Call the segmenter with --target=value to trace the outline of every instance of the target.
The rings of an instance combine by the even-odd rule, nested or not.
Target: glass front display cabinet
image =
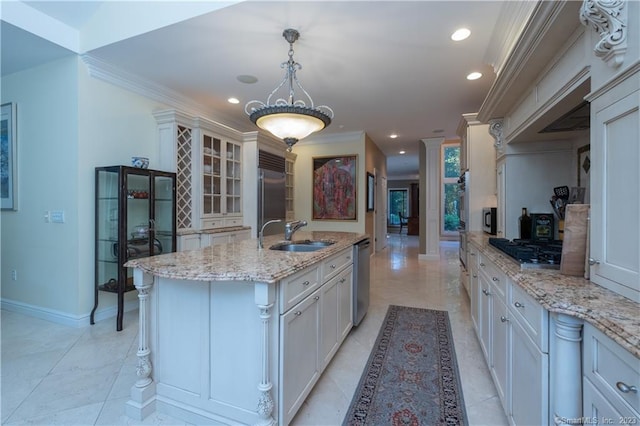
[[[95,175],[95,303],[91,315],[91,325],[94,323],[100,292],[116,293],[117,297],[117,331],[121,331],[123,326],[124,293],[135,289],[133,282],[133,269],[123,266],[128,260],[172,252],[176,251],[176,173],[123,166],[96,167]]]

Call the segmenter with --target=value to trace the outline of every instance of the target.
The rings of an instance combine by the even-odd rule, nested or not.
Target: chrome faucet
[[[300,228],[307,225],[307,222],[303,220],[296,220],[298,221],[287,222],[285,225],[285,240],[290,241],[294,233]]]
[[[283,221],[280,219],[273,219],[275,220],[270,220],[264,223],[260,231],[259,230],[258,241],[258,249],[263,249],[264,230],[266,226],[273,223],[278,223]]]

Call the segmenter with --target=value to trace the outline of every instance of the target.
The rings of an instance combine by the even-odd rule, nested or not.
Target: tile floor
[[[135,312],[125,314],[125,329],[116,334],[114,319],[102,321],[93,326],[80,329],[69,328],[12,312],[1,311],[1,425],[126,425],[143,424],[182,425],[186,423],[157,412],[141,422],[126,417],[123,410],[130,388],[136,378],[137,324]],[[292,425],[340,425],[345,414],[389,304],[447,310],[450,317],[468,417],[470,425],[507,425],[506,421],[470,321],[468,298],[458,279],[457,243],[442,242],[440,261],[418,261],[418,237],[394,234],[389,236],[386,249],[372,257],[371,306],[361,326],[354,328],[294,419]]]

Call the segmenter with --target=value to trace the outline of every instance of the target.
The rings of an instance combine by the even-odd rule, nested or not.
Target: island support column
[[[260,312],[260,317],[262,321],[261,364],[262,368],[261,379],[257,387],[261,394],[257,406],[257,412],[261,419],[260,425],[275,425],[276,422],[273,416],[273,412],[275,405],[271,391],[273,387],[270,377],[270,334],[269,330],[271,326],[272,309],[275,301],[275,289],[274,284],[255,283],[255,302]]]
[[[581,347],[583,322],[572,316],[557,314],[552,314],[551,355],[552,353],[550,378],[551,382],[551,411],[555,425],[576,424],[582,419],[582,359]]]
[[[139,341],[137,354],[138,360],[136,371],[138,379],[131,389],[131,398],[126,405],[126,415],[137,420],[142,420],[155,411],[155,384],[151,376],[152,370],[152,366],[150,357],[151,353],[148,340],[149,328],[148,308],[149,294],[153,286],[153,276],[145,274],[141,269],[134,269],[134,284],[138,292],[139,304]]]

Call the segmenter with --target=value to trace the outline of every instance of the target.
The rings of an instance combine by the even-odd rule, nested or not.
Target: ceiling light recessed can
[[[466,78],[469,80],[476,80],[482,77],[482,73],[478,72],[473,72],[469,74],[468,74]]]
[[[228,102],[232,104],[239,104],[240,101],[236,98],[234,97],[232,97],[228,99]]]
[[[469,37],[471,33],[469,29],[465,28],[461,28],[457,30],[451,35],[451,39],[454,41],[460,41],[465,39]]]
[[[388,136],[392,139],[394,139],[398,137],[398,135],[394,133],[392,134],[391,134]]]
[[[248,84],[253,84],[257,82],[258,81],[257,77],[250,75],[238,75],[237,78],[237,80],[243,83]]]
[[[403,155],[404,154],[407,152],[403,150],[398,152],[400,153],[399,154]]]

